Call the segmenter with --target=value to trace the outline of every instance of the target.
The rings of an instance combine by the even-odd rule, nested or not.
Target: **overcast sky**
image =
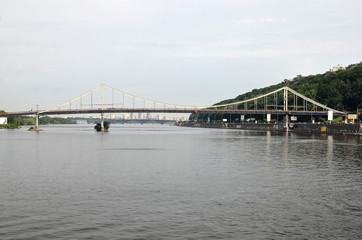
[[[0,108],[8,111],[32,109],[38,103],[41,109],[46,109],[71,99],[103,83],[119,90],[128,92],[141,97],[172,103],[194,105],[209,105],[222,100],[231,98],[256,88],[268,86],[296,76],[323,73],[338,64],[348,65],[360,62],[362,58],[362,0],[300,0],[267,0],[263,1],[253,0],[109,0],[0,0]]]

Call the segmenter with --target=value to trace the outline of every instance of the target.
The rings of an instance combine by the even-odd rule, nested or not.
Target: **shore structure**
[[[288,125],[281,123],[222,123],[224,122],[216,123],[194,122],[179,122],[175,125],[182,127],[190,127],[209,128],[232,129],[249,130],[272,131],[284,131],[300,133],[313,133],[334,134],[338,134],[353,135],[362,136],[362,124],[358,123],[352,124],[330,123],[288,123]]]

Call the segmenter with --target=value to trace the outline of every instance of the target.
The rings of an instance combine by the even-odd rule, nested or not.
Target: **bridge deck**
[[[112,113],[192,113],[196,110],[200,113],[217,114],[272,114],[305,115],[326,115],[329,113],[326,111],[311,111],[289,110],[286,111],[282,110],[272,110],[258,109],[252,110],[236,109],[179,109],[157,108],[141,108],[137,109],[127,108],[99,108],[97,109],[74,109],[62,110],[40,111],[32,111],[12,112],[0,113],[0,116],[9,116],[32,115],[61,115],[84,114]],[[342,115],[344,114],[338,113],[334,113],[334,115]]]

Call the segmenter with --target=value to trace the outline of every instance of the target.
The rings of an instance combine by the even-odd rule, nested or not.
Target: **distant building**
[[[341,70],[346,70],[346,67],[344,65],[338,64],[339,65],[335,66],[328,71],[331,72],[335,72]]]
[[[77,122],[75,123],[79,124],[83,124],[83,125],[87,124],[87,120],[81,119],[75,121]]]
[[[7,124],[7,118],[1,117],[0,118],[0,124]]]

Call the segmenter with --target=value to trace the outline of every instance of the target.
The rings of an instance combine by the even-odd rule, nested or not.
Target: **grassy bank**
[[[8,123],[10,124],[0,124],[0,129],[17,129],[22,127],[18,126],[20,125],[14,124]]]

